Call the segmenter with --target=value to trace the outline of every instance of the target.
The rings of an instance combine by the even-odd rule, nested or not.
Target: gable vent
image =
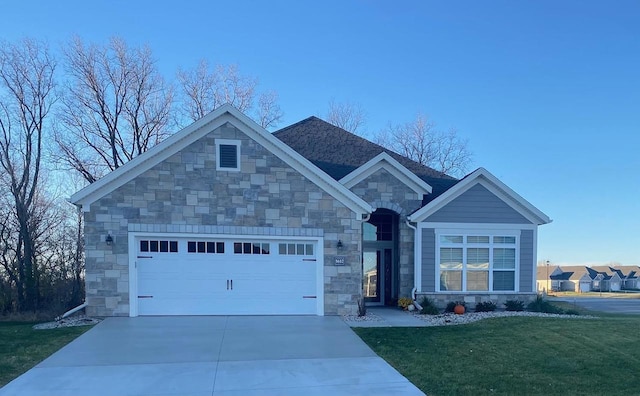
[[[232,168],[234,169],[238,167],[238,157],[237,152],[238,146],[234,145],[220,144],[219,149],[219,168]]]

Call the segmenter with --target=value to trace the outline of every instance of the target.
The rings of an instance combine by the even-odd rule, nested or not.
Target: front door
[[[389,248],[382,248],[378,249],[372,248],[365,248],[363,254],[363,294],[367,303],[379,303],[387,305],[392,304],[393,294],[392,288],[393,270],[393,249]]]
[[[367,303],[374,305],[394,305],[398,298],[399,283],[398,252],[399,215],[391,210],[379,209],[371,214],[369,221],[363,223],[363,252],[362,256],[363,270],[363,295]]]

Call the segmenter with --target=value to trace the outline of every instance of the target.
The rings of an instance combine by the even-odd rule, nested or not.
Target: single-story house
[[[591,290],[593,280],[590,276],[586,266],[556,266],[552,269],[549,269],[544,266],[537,266],[537,289],[539,292],[556,291],[566,291],[587,292]],[[547,282],[547,271],[550,271]]]
[[[578,292],[601,291],[619,291],[623,289],[635,289],[637,285],[637,266],[621,266],[617,267],[607,266],[555,266],[551,269],[542,265],[537,267],[537,289],[539,292],[550,291],[574,291]]]
[[[272,134],[230,105],[224,105],[72,196],[70,200],[84,211],[85,229],[87,314],[101,316],[258,314],[355,314],[362,299],[368,304],[394,304],[398,298],[429,296],[441,303],[457,300],[472,302],[484,300],[531,299],[536,295],[537,227],[552,220],[482,167],[459,180],[427,167],[312,116]]]

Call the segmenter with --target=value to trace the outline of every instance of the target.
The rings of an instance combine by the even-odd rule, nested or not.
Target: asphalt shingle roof
[[[405,167],[433,187],[433,192],[425,197],[425,203],[437,197],[457,183],[458,179],[421,164],[327,122],[313,116],[299,122],[272,133],[276,137],[313,163],[337,181],[382,152],[386,152]]]

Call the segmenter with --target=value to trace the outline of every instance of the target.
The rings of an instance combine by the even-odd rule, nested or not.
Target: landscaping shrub
[[[430,315],[438,315],[440,312],[433,300],[426,297],[423,297],[421,301],[420,300],[420,304],[422,308],[420,312],[421,314]]]
[[[524,302],[520,300],[508,300],[504,303],[505,307],[505,311],[524,311]]]
[[[564,314],[569,315],[580,315],[580,312],[574,309],[568,309],[564,311]]]
[[[535,300],[528,304],[527,309],[528,311],[537,312],[557,314],[561,314],[565,312],[561,309],[555,306],[545,299],[540,295],[538,295]]]
[[[475,308],[475,312],[491,312],[496,310],[496,305],[494,302],[490,301],[485,301],[487,302],[481,302],[476,304]]]
[[[445,312],[449,313],[453,313],[456,305],[462,305],[466,310],[466,306],[465,302],[461,301],[452,301],[448,303],[445,309]]]

